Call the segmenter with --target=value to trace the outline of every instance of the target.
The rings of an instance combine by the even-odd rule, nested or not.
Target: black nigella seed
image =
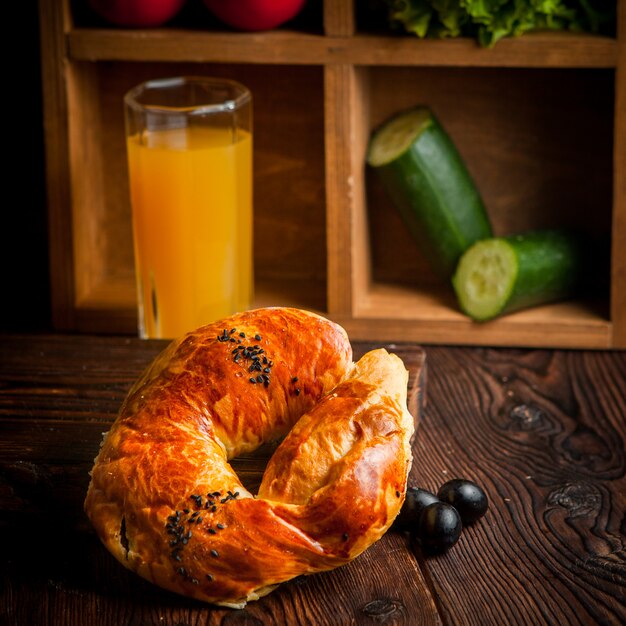
[[[235,493],[234,491],[233,497],[235,498],[239,496],[240,495],[238,491],[236,491]]]
[[[259,375],[256,379],[258,383],[260,383],[264,382],[264,380],[263,376]]]
[[[244,332],[240,332],[239,335],[239,337],[244,338],[245,338],[245,334]]]
[[[214,504],[211,508],[211,512],[215,512],[217,510],[217,506],[215,505]]]
[[[266,367],[262,370],[266,373],[270,373],[271,372],[271,368],[267,367]]]
[[[214,549],[211,550],[211,555],[214,557],[219,557],[219,553]]]
[[[291,382],[294,383],[298,382],[298,377],[296,376],[292,378]]]
[[[206,574],[206,577],[209,582],[212,582],[214,578],[213,577],[211,574]]]
[[[342,538],[345,541],[347,541],[349,537],[348,533],[343,533]]]
[[[397,491],[396,489],[396,497],[398,497],[398,499],[401,495],[400,491]]]
[[[256,384],[256,380],[255,378],[251,378],[249,379],[250,383],[255,384]]]
[[[196,520],[196,524],[200,524],[202,522],[202,518],[200,515]]]
[[[256,334],[254,338],[256,339],[254,340],[260,341],[262,338],[260,334]]]
[[[183,509],[183,513],[185,514],[189,514],[190,510],[188,509]]]
[[[295,390],[295,395],[298,396],[300,395],[300,390],[301,389],[297,388]]]
[[[183,576],[186,576],[186,569],[184,567],[180,567],[178,570],[178,573]]]
[[[213,528],[209,528],[208,530],[209,534],[214,535],[216,534],[216,532]]]
[[[221,530],[222,530],[226,527],[223,524],[219,523],[215,525],[217,526],[217,528]]]
[[[191,578],[191,583],[197,585],[199,584],[199,581],[195,578]]]
[[[233,328],[230,330],[230,334],[232,334],[236,332],[236,328]]]

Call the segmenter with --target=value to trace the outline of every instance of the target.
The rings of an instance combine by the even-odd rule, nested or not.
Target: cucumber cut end
[[[417,107],[396,116],[382,126],[373,136],[368,150],[367,163],[373,167],[379,167],[391,162],[408,149],[422,132],[432,124],[432,115],[428,107]]]
[[[518,260],[514,250],[506,241],[499,239],[490,239],[478,242],[468,249],[460,260],[455,274],[452,280],[461,309],[474,320],[485,321],[497,316],[504,310],[511,296],[516,281],[518,270]]]

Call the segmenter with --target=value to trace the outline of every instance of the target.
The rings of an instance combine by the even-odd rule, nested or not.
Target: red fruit
[[[161,25],[173,18],[182,8],[187,0],[88,0],[94,11],[107,21],[118,26],[131,27],[152,27]]]
[[[223,22],[237,29],[251,31],[265,30],[272,29],[290,20],[297,15],[307,0],[204,0],[205,4],[211,12]]]

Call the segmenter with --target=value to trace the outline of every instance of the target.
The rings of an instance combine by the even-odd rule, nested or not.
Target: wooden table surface
[[[622,352],[599,352],[425,347],[427,367],[426,404],[415,444],[410,484],[434,490],[451,477],[467,477],[482,485],[490,498],[490,510],[482,520],[464,530],[459,543],[444,555],[425,558],[407,535],[393,530],[351,564],[332,572],[298,578],[241,611],[210,607],[158,589],[123,568],[102,548],[81,510],[91,464],[130,384],[163,346],[162,342],[113,337],[8,335],[0,339],[0,625],[38,626],[46,624],[115,626],[233,624],[626,624],[626,455],[626,355]],[[245,460],[233,465],[249,481],[261,470]],[[417,352],[409,346],[396,346],[396,351],[410,362]],[[357,355],[370,346],[357,343]]]

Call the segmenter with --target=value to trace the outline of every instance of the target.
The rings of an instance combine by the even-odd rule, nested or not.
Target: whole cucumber
[[[558,230],[546,230],[499,238],[493,238],[477,242],[464,253],[460,260],[452,281],[461,310],[477,321],[485,321],[509,312],[566,298],[574,294],[580,282],[582,266],[581,253],[582,248],[577,237],[570,233]]]
[[[481,197],[455,146],[439,122],[427,107],[419,106],[396,115],[387,121],[372,135],[368,149],[367,162],[379,175],[388,194],[404,220],[411,234],[437,273],[446,279],[450,278],[462,253],[475,241],[492,236],[492,229]]]

